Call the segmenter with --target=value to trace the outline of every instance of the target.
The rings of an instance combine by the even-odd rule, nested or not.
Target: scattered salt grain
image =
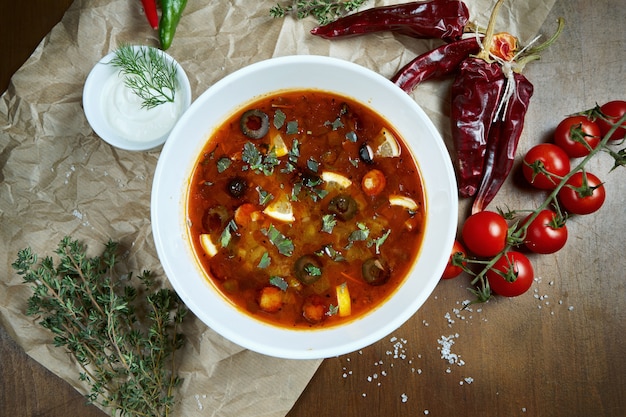
[[[404,392],[401,396],[401,400],[404,404],[405,403],[408,401],[408,397]]]

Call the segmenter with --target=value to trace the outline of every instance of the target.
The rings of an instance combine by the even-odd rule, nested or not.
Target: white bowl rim
[[[123,137],[115,132],[104,119],[101,112],[99,102],[104,82],[111,75],[119,71],[118,69],[109,64],[115,56],[116,51],[112,51],[98,61],[87,76],[83,89],[82,102],[84,112],[88,122],[95,133],[103,140],[116,148],[132,151],[145,151],[157,148],[165,142],[169,136],[170,131],[157,138],[150,141],[134,141]],[[180,88],[180,93],[183,98],[181,115],[190,106],[192,99],[191,86],[187,75],[183,68],[172,56],[157,48],[145,45],[132,45],[133,49],[144,48],[150,48],[155,49],[163,55],[165,59],[177,67],[177,78]]]
[[[174,289],[192,312],[209,327],[231,341],[243,347],[266,355],[290,359],[314,359],[331,357],[355,351],[376,342],[393,332],[413,316],[434,290],[445,267],[456,232],[458,213],[458,201],[455,176],[447,149],[439,133],[421,108],[411,97],[380,74],[355,63],[327,56],[309,55],[290,55],[260,61],[238,70],[221,79],[199,96],[176,124],[162,150],[154,176],[151,203],[151,216],[155,245],[165,273]],[[234,111],[263,94],[250,94],[247,99],[212,108],[217,114],[205,125],[203,139],[191,146],[184,146],[184,141],[189,140],[190,126],[198,121],[197,112],[217,98],[228,99],[223,96],[230,86],[260,72],[282,70],[284,75],[298,66],[338,69],[344,70],[350,77],[357,77],[375,85],[397,102],[403,119],[414,117],[430,139],[417,146],[431,152],[425,160],[414,154],[421,172],[426,191],[427,223],[420,254],[414,268],[425,269],[427,277],[406,280],[387,302],[370,313],[343,325],[317,330],[290,330],[271,325],[238,311],[213,288],[203,274],[193,255],[186,231],[186,202],[188,179],[195,163],[212,130],[218,126]],[[335,87],[318,89],[340,93],[376,108],[377,96],[369,100],[354,98],[352,94],[337,91]],[[299,88],[316,89],[309,84],[301,86],[289,85],[286,90]],[[423,165],[429,165],[435,171],[426,178]],[[391,308],[393,301],[406,307],[400,310]],[[177,174],[167,168],[175,161]],[[419,290],[417,294],[408,293],[416,285]],[[284,344],[277,347],[275,340],[282,340]],[[196,281],[188,276],[200,275]],[[211,312],[205,307],[211,301]],[[269,88],[267,92],[275,92],[276,88]],[[435,243],[432,248],[427,247],[431,241]],[[199,134],[197,125],[194,133]],[[368,330],[362,328],[371,325]]]

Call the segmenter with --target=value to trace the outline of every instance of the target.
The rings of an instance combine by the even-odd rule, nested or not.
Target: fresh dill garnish
[[[88,401],[113,410],[115,415],[160,417],[171,415],[174,399],[174,389],[182,382],[176,375],[175,351],[184,346],[184,337],[179,331],[187,310],[174,291],[166,288],[158,289],[155,281],[148,270],[137,276],[117,273],[117,243],[109,241],[100,256],[89,257],[85,246],[65,236],[56,249],[58,263],[50,256],[41,259],[28,248],[19,251],[13,267],[33,289],[33,294],[28,300],[26,314],[38,317],[41,325],[53,333],[55,347],[65,347],[82,368],[79,377],[90,385],[90,393],[86,395]],[[138,279],[143,285],[134,286]]]
[[[150,109],[167,102],[174,102],[177,83],[177,68],[174,62],[168,61],[160,50],[150,47],[141,47],[135,48],[130,45],[123,45],[115,51],[115,55],[110,64],[120,69],[120,73],[124,76],[124,84],[142,99],[142,108]]]
[[[308,16],[312,16],[317,19],[320,24],[326,24],[357,9],[364,4],[367,0],[349,0],[345,1],[331,0],[292,0],[289,4],[282,6],[278,4],[270,9],[270,15],[275,18],[283,17],[289,14],[296,16],[298,20]]]

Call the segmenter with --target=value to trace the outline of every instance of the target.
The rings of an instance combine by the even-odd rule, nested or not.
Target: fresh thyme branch
[[[90,392],[87,396],[88,401],[120,412],[124,416],[148,417],[169,416],[174,403],[174,390],[181,382],[176,373],[175,352],[184,345],[184,337],[179,331],[187,310],[175,293],[168,289],[158,289],[149,271],[143,271],[141,275],[119,275],[115,273],[117,243],[108,241],[101,256],[87,257],[85,245],[66,237],[61,240],[55,253],[59,257],[57,265],[49,255],[38,262],[38,257],[29,247],[19,251],[12,267],[32,286],[33,294],[29,299],[26,314],[38,317],[42,326],[54,333],[54,346],[67,348],[82,369],[80,378],[89,384]],[[133,286],[138,280],[142,285]]]
[[[298,19],[302,19],[308,16],[313,16],[322,25],[326,24],[357,9],[367,2],[367,0],[350,0],[346,1],[328,0],[294,0],[285,5],[277,4],[270,9],[270,15],[275,18],[283,17],[289,14],[293,15]]]

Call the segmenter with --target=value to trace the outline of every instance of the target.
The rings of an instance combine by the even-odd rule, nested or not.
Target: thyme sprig
[[[566,183],[576,172],[585,172],[585,168],[589,161],[594,158],[601,152],[609,154],[615,161],[611,171],[620,166],[626,166],[626,147],[615,151],[609,144],[612,135],[626,120],[626,114],[618,120],[601,140],[596,148],[590,150],[589,154],[583,158],[579,162],[569,173],[562,177],[556,177],[540,166],[535,167],[538,173],[553,177],[557,183],[555,187],[538,207],[532,210],[497,210],[508,220],[515,218],[518,213],[523,212],[527,217],[523,224],[516,222],[508,229],[506,246],[500,252],[490,259],[479,259],[466,257],[459,253],[453,255],[452,264],[460,267],[472,277],[470,292],[477,297],[464,306],[467,307],[472,304],[487,302],[493,295],[487,279],[487,272],[492,269],[499,259],[512,249],[523,244],[528,227],[537,217],[541,211],[553,206],[558,214],[557,220],[565,222],[567,218],[561,211],[558,198],[559,191],[564,187],[572,187]],[[576,191],[581,194],[590,191],[590,187],[584,182],[583,188]],[[480,265],[479,271],[473,270],[471,265]],[[578,138],[579,143],[585,143],[583,138]],[[606,117],[600,113],[594,117]],[[624,144],[623,140],[618,144]]]
[[[85,246],[65,236],[56,250],[59,259],[56,266],[52,257],[47,256],[38,263],[38,257],[29,247],[19,251],[13,267],[25,282],[32,284],[33,294],[28,300],[26,314],[40,317],[40,324],[54,334],[54,346],[66,348],[82,368],[79,378],[90,385],[90,393],[86,396],[89,402],[120,412],[122,416],[168,417],[174,404],[174,390],[181,382],[176,373],[175,351],[184,345],[184,337],[178,332],[187,310],[172,289],[155,289],[155,281],[148,270],[136,277],[143,285],[141,290],[130,284],[134,280],[132,274],[118,276],[115,271],[117,243],[109,241],[100,256],[88,257]]]
[[[109,63],[115,67],[119,68],[121,73],[125,78],[124,82],[126,87],[130,88],[134,93],[142,99],[142,108],[150,109],[167,102],[174,102],[177,83],[177,68],[174,62],[168,61],[160,50],[150,47],[141,47],[135,48],[130,45],[123,45],[115,51],[114,57]]]
[[[367,0],[350,0],[346,1],[330,0],[291,0],[290,4],[284,5],[277,4],[270,9],[270,15],[275,18],[279,18],[284,17],[289,14],[294,16],[298,19],[302,19],[308,16],[313,16],[322,25],[329,23],[334,20],[356,10],[364,4]]]

